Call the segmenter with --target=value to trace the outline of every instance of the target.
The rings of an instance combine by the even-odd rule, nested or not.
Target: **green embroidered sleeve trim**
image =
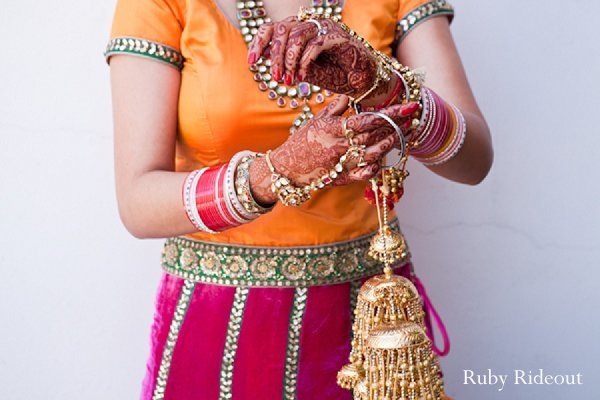
[[[454,15],[454,9],[452,5],[445,0],[431,0],[424,4],[415,8],[408,13],[397,23],[394,43],[397,45],[407,34],[419,24],[433,17],[444,15],[448,16],[451,22]]]
[[[168,64],[181,70],[183,66],[184,59],[181,53],[176,49],[157,42],[139,38],[131,37],[118,37],[109,41],[104,54],[107,61],[112,55],[119,54],[127,54],[148,57]]]

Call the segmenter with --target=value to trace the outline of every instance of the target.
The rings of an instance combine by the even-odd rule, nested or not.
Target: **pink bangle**
[[[423,133],[417,149],[412,153],[416,157],[420,157],[433,153],[443,139],[443,137],[446,133],[440,125],[445,123],[446,115],[446,109],[432,91],[428,91],[428,98],[433,111],[429,116],[426,127]]]
[[[423,101],[425,105],[424,108],[427,108],[426,118],[423,122],[420,127],[417,131],[415,135],[416,144],[416,148],[414,152],[413,152],[415,156],[423,153],[423,147],[427,142],[428,139],[431,134],[431,130],[434,123],[437,117],[437,112],[436,105],[430,90],[426,88],[423,88]]]
[[[429,88],[423,88],[422,92],[423,114],[420,125],[415,134],[415,147],[410,154],[426,165],[436,165],[445,162],[454,157],[463,145],[466,131],[466,124],[463,115],[456,107],[449,103],[445,102],[442,98]]]
[[[466,136],[466,122],[463,115],[458,108],[451,104],[449,104],[455,116],[456,126],[453,133],[452,141],[444,151],[438,155],[429,159],[422,160],[424,165],[432,166],[444,163],[448,161],[458,154],[464,143]]]
[[[443,144],[447,142],[451,133],[450,124],[451,117],[449,116],[450,111],[447,105],[438,97],[436,97],[437,104],[438,110],[441,110],[438,115],[439,115],[438,122],[434,129],[435,134],[435,141],[432,140],[430,147],[427,152],[427,154],[435,153],[442,148]]]

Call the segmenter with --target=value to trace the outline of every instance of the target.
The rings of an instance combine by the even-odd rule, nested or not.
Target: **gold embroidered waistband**
[[[370,241],[376,232],[352,240],[315,246],[271,247],[249,246],[201,241],[182,236],[166,239],[162,255],[162,268],[168,273],[191,281],[241,287],[302,287],[334,284],[352,281],[382,272],[382,265],[368,255]],[[411,256],[407,249],[398,265],[406,264]],[[391,223],[394,230],[399,231],[398,223],[396,219]]]

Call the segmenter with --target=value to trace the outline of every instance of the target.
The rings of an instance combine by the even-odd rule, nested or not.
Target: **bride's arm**
[[[493,159],[493,151],[490,130],[478,106],[474,95],[469,85],[461,60],[450,32],[448,19],[439,17],[430,19],[419,24],[398,45],[396,55],[401,62],[412,67],[423,67],[426,72],[426,86],[432,89],[446,101],[455,105],[464,115],[466,122],[467,130],[463,146],[456,156],[443,164],[429,167],[433,172],[441,176],[454,181],[469,184],[478,184],[485,178],[491,167]]]
[[[180,71],[165,64],[136,57],[114,55],[110,62],[114,125],[114,142],[116,190],[119,212],[122,222],[131,234],[139,238],[166,237],[190,233],[197,231],[187,218],[182,206],[181,189],[187,174],[174,172],[177,109],[180,81]]]

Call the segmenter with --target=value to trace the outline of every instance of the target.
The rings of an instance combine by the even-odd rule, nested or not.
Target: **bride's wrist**
[[[371,94],[361,101],[361,104],[365,107],[374,107],[383,105],[390,106],[397,103],[399,96],[402,92],[398,92],[397,89],[398,85],[401,84],[400,79],[396,74],[392,74],[391,80],[386,81],[382,80],[378,86]],[[398,93],[398,95],[394,96],[395,93]],[[392,96],[395,98],[390,98]]]

